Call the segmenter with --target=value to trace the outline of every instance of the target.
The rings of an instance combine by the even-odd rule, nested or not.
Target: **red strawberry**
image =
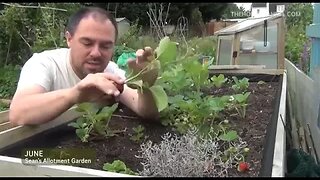
[[[249,164],[245,162],[240,162],[237,169],[239,172],[244,172],[248,170],[249,170]]]
[[[121,94],[123,92],[124,88],[124,84],[119,84],[115,82],[113,82],[113,83],[117,88],[120,92]]]

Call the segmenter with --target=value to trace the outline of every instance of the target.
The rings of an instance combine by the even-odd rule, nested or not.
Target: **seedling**
[[[244,119],[246,115],[246,108],[248,104],[247,103],[248,98],[251,93],[249,92],[247,92],[243,94],[238,94],[231,96],[234,98],[233,102],[233,106],[236,110],[238,113],[240,117]]]
[[[238,78],[234,76],[232,76],[232,80],[233,79],[235,84],[231,86],[233,87],[232,88],[235,92],[240,93],[238,92],[243,92],[247,90],[249,86],[249,79],[247,78],[243,78],[240,80],[238,80]]]
[[[125,163],[120,160],[114,160],[111,164],[109,163],[105,163],[103,166],[103,170],[107,170],[106,171],[119,173],[133,175],[137,175],[139,174],[133,171],[125,165]]]
[[[222,86],[228,79],[223,76],[225,75],[221,74],[218,76],[214,76],[210,78],[210,79],[215,86],[215,87],[219,88],[222,87]]]
[[[92,103],[83,103],[78,105],[78,106],[75,111],[81,112],[84,114],[74,122],[69,123],[68,126],[72,126],[72,127],[76,128],[76,132],[77,136],[81,139],[82,142],[88,142],[88,140],[89,136],[95,132],[106,137],[114,136],[115,134],[108,126],[111,117],[113,113],[117,108],[118,107],[118,103],[115,104],[111,106],[112,107],[107,106],[101,109],[96,109]]]
[[[134,127],[132,128],[135,134],[130,137],[130,139],[137,143],[138,143],[147,138],[148,138],[148,136],[144,136],[144,132],[145,128],[141,125],[136,126],[138,127]]]

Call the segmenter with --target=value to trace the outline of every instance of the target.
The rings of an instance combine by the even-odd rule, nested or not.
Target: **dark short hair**
[[[86,7],[82,8],[72,15],[69,19],[66,27],[66,31],[68,31],[73,36],[81,20],[91,14],[96,13],[102,17],[106,18],[106,20],[109,19],[113,25],[115,29],[115,40],[117,40],[118,33],[118,29],[116,19],[107,11],[106,10],[99,7]]]

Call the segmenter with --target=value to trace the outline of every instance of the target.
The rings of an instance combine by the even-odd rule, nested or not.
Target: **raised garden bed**
[[[241,118],[233,113],[235,111],[228,111],[222,112],[219,119],[228,124],[229,129],[236,131],[239,138],[246,143],[245,147],[249,148],[249,152],[246,156],[245,160],[249,165],[249,170],[244,172],[240,172],[234,167],[227,170],[227,176],[231,177],[240,176],[251,176],[249,177],[264,176],[270,177],[279,176],[284,176],[285,136],[281,119],[285,120],[285,102],[286,78],[285,73],[275,73],[278,75],[253,73],[229,73],[224,74],[230,78],[235,75],[238,79],[248,77],[250,83],[247,92],[251,93],[248,99],[245,118]],[[103,138],[91,139],[86,143],[81,142],[75,133],[75,128],[66,125],[80,115],[75,114],[69,115],[63,115],[56,121],[43,126],[33,127],[19,127],[3,129],[0,133],[0,155],[20,158],[22,149],[34,147],[37,148],[68,148],[72,147],[81,148],[92,148],[96,151],[97,157],[97,161],[90,165],[80,165],[80,167],[98,170],[102,170],[104,163],[111,163],[115,160],[120,160],[124,162],[128,168],[136,172],[142,171],[141,159],[134,157],[140,154],[140,144],[130,139],[135,133],[132,128],[142,125],[145,129],[143,133],[144,137],[147,136],[146,140],[150,140],[154,143],[160,143],[164,134],[168,132],[176,132],[171,128],[160,123],[141,121],[133,112],[121,106],[112,117],[109,126],[112,129],[123,130],[115,136],[107,139]],[[214,96],[230,95],[234,94],[230,85],[226,85],[219,88],[214,87],[202,89],[205,95]],[[9,138],[14,137],[11,142],[3,142],[5,138]],[[220,74],[215,74],[211,73],[211,76]]]

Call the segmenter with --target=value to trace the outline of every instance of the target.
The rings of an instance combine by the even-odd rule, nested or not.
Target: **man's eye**
[[[87,42],[83,42],[83,45],[88,46],[89,46],[93,43]]]
[[[103,45],[102,48],[104,49],[108,49],[106,50],[111,49],[115,46],[111,45]]]

